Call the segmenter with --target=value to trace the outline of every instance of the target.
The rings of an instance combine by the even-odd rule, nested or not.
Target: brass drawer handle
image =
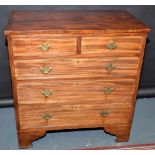
[[[118,48],[117,47],[116,43],[114,42],[116,41],[110,41],[110,42],[106,44],[107,48],[111,50]]]
[[[42,90],[41,93],[43,96],[47,97],[53,94],[53,90]]]
[[[101,117],[105,117],[109,115],[111,113],[108,111],[101,111],[100,114]]]
[[[50,120],[53,116],[50,114],[46,113],[41,117],[46,120]]]
[[[103,91],[105,94],[109,94],[113,92],[114,88],[112,87],[105,87],[104,89],[103,87]]]
[[[45,67],[41,67],[39,68],[42,73],[47,74],[52,70],[52,68],[48,66],[43,66]]]
[[[43,51],[48,51],[50,46],[46,43],[41,43],[43,44],[39,45],[39,48]]]
[[[118,66],[111,64],[113,63],[108,63],[110,64],[106,64],[105,67],[108,72],[110,72],[116,68]]]

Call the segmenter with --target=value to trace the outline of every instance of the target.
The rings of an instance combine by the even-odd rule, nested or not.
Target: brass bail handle
[[[41,43],[43,44],[39,45],[39,48],[43,51],[48,51],[50,47],[47,43]]]
[[[45,120],[49,120],[54,116],[48,113],[46,113],[41,117]]]
[[[110,63],[105,65],[105,69],[109,72],[110,72],[115,69],[116,69],[117,66],[112,64],[113,63]]]
[[[43,96],[48,97],[53,94],[54,91],[52,90],[43,90],[40,92]]]
[[[104,89],[103,87],[103,91],[105,94],[109,94],[113,92],[114,88],[112,87],[105,87]]]
[[[110,42],[106,44],[106,47],[111,50],[118,48],[117,47],[117,43],[116,45],[115,41],[110,41]]]
[[[105,117],[109,115],[110,113],[110,111],[101,111],[100,114],[101,117]]]
[[[52,67],[46,66],[42,66],[44,67],[40,67],[39,69],[43,74],[47,74],[52,71]]]

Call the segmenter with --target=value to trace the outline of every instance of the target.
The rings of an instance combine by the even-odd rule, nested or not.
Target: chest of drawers
[[[40,137],[44,136],[47,131],[65,129],[88,128],[101,128],[117,137],[116,141],[128,141],[133,118],[136,98],[146,39],[149,28],[125,11],[26,11],[13,11],[5,30],[5,34],[8,42],[9,59],[11,72],[13,92],[15,107],[18,138],[20,148],[25,148],[30,147],[32,142]]]

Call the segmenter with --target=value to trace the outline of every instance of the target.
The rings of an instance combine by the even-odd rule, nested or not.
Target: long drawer
[[[71,80],[67,79],[69,80],[60,80],[28,81],[27,82],[21,81],[17,82],[17,84],[18,104],[51,104],[55,103],[59,104],[76,103],[103,103],[103,101],[122,99],[122,98],[130,101],[132,100],[132,96],[134,92],[134,86],[135,80],[131,79],[126,79],[111,81],[113,80],[94,80],[96,79],[90,80],[92,79],[86,80]]]
[[[139,59],[138,57],[121,57],[103,58],[105,57],[97,58],[82,58],[78,57],[76,58],[57,58],[45,59],[25,60],[14,60],[15,70],[15,77],[18,79],[35,79],[52,78],[50,79],[59,78],[66,78],[83,77],[81,78],[88,77],[94,77],[114,78],[121,78],[130,77],[135,78],[137,74]]]
[[[126,106],[120,103],[115,103],[111,105],[107,104],[102,104],[102,106],[98,107],[91,106],[91,103],[88,107],[88,104],[82,105],[77,109],[68,106],[66,107],[61,108],[61,106],[57,107],[56,107],[52,105],[32,105],[26,106],[28,105],[23,105],[19,106],[19,113],[20,127],[21,129],[34,128],[51,128],[49,129],[61,128],[66,129],[64,128],[84,127],[101,127],[105,125],[112,124],[126,124],[130,123],[131,113],[131,104],[126,104]]]

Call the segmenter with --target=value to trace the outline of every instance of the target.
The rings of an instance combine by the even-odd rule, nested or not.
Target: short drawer
[[[49,80],[34,81],[32,82],[28,81],[26,82],[22,81],[17,83],[17,85],[18,104],[24,104],[56,104],[54,103],[61,104],[65,104],[69,102],[73,103],[90,103],[90,102],[94,103],[96,102],[103,103],[103,100],[114,100],[125,99],[131,101],[134,91],[134,86],[135,80],[130,79],[126,79],[111,81],[112,80],[107,81],[101,80],[93,80],[88,79],[90,80]]]
[[[76,38],[72,37],[26,37],[20,38],[16,37],[18,38],[13,38],[12,41],[13,54],[14,58],[23,58],[30,57],[41,58],[45,57],[46,58],[56,56],[72,55],[76,54]]]
[[[83,37],[82,40],[82,54],[96,55],[113,56],[137,56],[140,54],[141,42],[141,36],[114,36],[110,37]]]
[[[35,105],[37,106],[31,105],[32,106],[25,105],[19,106],[19,111],[20,127],[21,129],[34,128],[45,128],[58,129],[80,127],[90,127],[88,126],[95,127],[101,127],[105,125],[112,124],[125,124],[130,123],[131,113],[131,105],[129,104],[123,105],[118,103],[116,104],[111,104],[113,105],[105,104],[99,107],[88,106],[88,104],[85,104],[81,105],[79,109],[74,109],[68,105],[69,106],[63,107],[63,109],[62,110],[60,105],[58,109],[58,107],[50,105]]]
[[[68,78],[83,77],[81,78],[88,77],[94,77],[115,78],[126,78],[124,77],[131,78],[135,78],[137,75],[138,68],[139,62],[139,58],[137,57],[114,57],[104,58],[100,57],[102,58],[57,58],[45,59],[25,60],[14,60],[15,70],[15,77],[18,79],[44,79],[48,78],[52,79],[59,78]]]

